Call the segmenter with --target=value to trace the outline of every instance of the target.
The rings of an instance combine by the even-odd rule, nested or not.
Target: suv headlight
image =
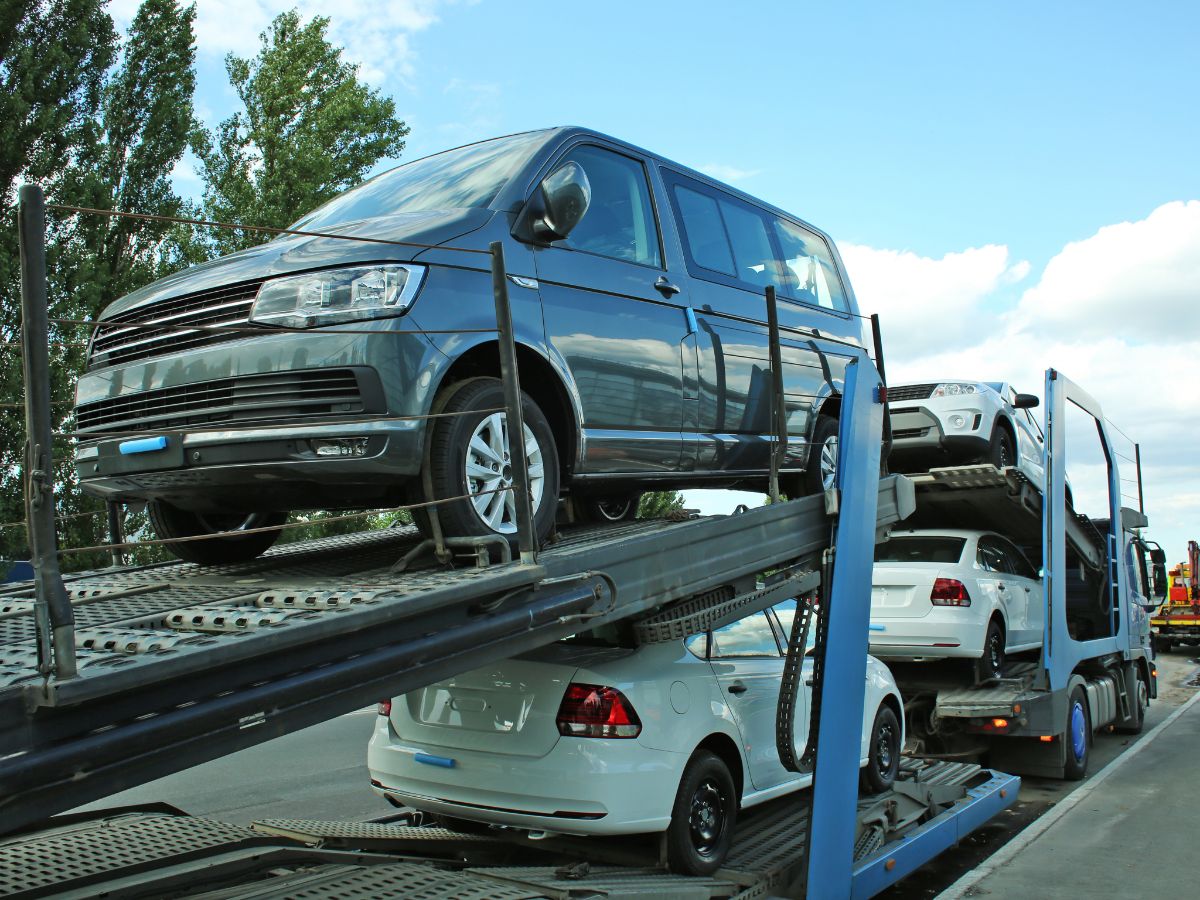
[[[400,315],[409,308],[420,288],[426,271],[425,267],[411,264],[386,264],[335,269],[267,280],[259,290],[250,314],[250,322],[294,328],[309,328]]]
[[[976,393],[976,386],[972,384],[958,383],[943,383],[936,385],[930,397],[936,398]]]

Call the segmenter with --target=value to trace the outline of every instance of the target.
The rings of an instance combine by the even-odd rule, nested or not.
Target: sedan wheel
[[[901,750],[901,729],[895,713],[889,705],[883,704],[878,709],[873,724],[868,746],[868,765],[862,770],[861,779],[862,786],[868,793],[877,794],[889,790],[893,784],[898,773]]]
[[[732,839],[737,810],[737,799],[732,777],[725,763],[713,753],[700,749],[688,762],[679,785],[667,834],[667,853],[669,866],[675,873],[691,875],[710,875],[718,869],[727,855]]]

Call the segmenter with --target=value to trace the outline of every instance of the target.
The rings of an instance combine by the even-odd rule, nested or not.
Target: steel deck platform
[[[396,529],[285,546],[251,562],[233,566],[163,565],[88,573],[69,582],[76,617],[79,675],[61,682],[42,678],[36,666],[31,588],[12,590],[0,602],[0,700],[0,834],[52,814],[461,672],[559,639],[588,626],[635,616],[729,586],[744,594],[762,571],[813,562],[830,541],[831,524],[820,495],[730,515],[679,522],[651,520],[573,532],[539,554],[536,564],[395,573],[389,569],[418,539],[413,529]],[[876,528],[886,528],[913,511],[912,485],[906,478],[892,475],[880,481]]]
[[[670,875],[647,848],[657,841],[636,841],[643,858],[612,862],[629,853],[618,839],[571,839],[531,842],[506,829],[481,836],[395,823],[266,820],[247,828],[184,815],[168,808],[117,810],[61,817],[34,832],[0,841],[0,895],[16,898],[95,896],[158,897],[186,887],[189,897],[252,899],[348,897],[489,900],[559,900],[649,897],[689,900],[743,900],[775,894],[802,876],[810,805],[807,790],[748,811],[740,819],[727,863],[710,878]],[[926,787],[934,812],[856,862],[856,885],[871,883],[872,893],[912,870],[901,865],[926,835],[948,846],[1015,800],[1017,780],[970,764],[903,760],[901,781]],[[863,798],[860,810],[878,804],[880,798]]]

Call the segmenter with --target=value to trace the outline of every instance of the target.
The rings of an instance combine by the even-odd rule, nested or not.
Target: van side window
[[[733,277],[734,269],[733,259],[716,200],[709,196],[677,184],[674,189],[675,199],[683,224],[683,228],[691,257],[698,266]]]
[[[846,311],[848,307],[832,257],[823,239],[791,222],[776,218],[774,222],[776,237],[782,249],[784,277],[777,286],[782,296],[802,302],[840,311]]]
[[[586,172],[591,188],[591,202],[583,218],[567,238],[559,246],[643,265],[661,268],[661,257],[659,233],[650,198],[650,192],[644,167],[639,161],[595,146],[582,146],[571,151],[564,159],[578,163]]]

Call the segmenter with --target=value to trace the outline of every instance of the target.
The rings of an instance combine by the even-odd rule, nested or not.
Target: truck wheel
[[[641,496],[641,492],[634,492],[607,496],[581,497],[577,499],[576,510],[582,521],[597,523],[610,523],[633,520],[636,516]]]
[[[1005,660],[1005,635],[1003,625],[994,617],[989,623],[985,638],[983,655],[977,663],[978,680],[982,682],[1002,677]]]
[[[1076,686],[1071,692],[1068,704],[1066,723],[1063,739],[1066,760],[1064,768],[1064,779],[1071,781],[1083,780],[1087,772],[1091,731],[1085,691],[1082,686]]]
[[[1116,726],[1114,730],[1124,734],[1140,734],[1144,727],[1145,711],[1149,704],[1149,685],[1139,670],[1136,679],[1136,684],[1131,701],[1131,707],[1132,719],[1127,724]]]
[[[826,415],[818,415],[809,449],[808,460],[803,481],[806,495],[818,494],[835,485],[838,459],[838,420]]]
[[[162,539],[189,538],[226,532],[235,532],[282,525],[287,521],[288,512],[268,512],[245,514],[202,514],[184,510],[163,501],[153,501],[148,506],[148,518],[157,537]],[[258,557],[276,542],[281,532],[277,530],[249,534],[217,537],[206,540],[191,540],[164,545],[178,559],[203,565],[212,565],[244,562]]]
[[[503,385],[498,378],[469,379],[449,386],[444,403],[438,404],[444,413],[457,414],[435,420],[431,437],[430,466],[435,498],[465,497],[469,498],[438,505],[440,521],[446,536],[480,536],[503,535],[515,543],[517,536],[516,505],[512,490],[512,473],[509,456],[509,436],[505,412],[495,411],[505,406]],[[547,536],[554,525],[559,489],[558,457],[549,423],[539,407],[528,395],[522,394],[530,489],[532,496],[535,537],[539,542]],[[419,527],[428,523],[428,516],[413,516]]]
[[[699,750],[689,761],[682,776],[674,804],[666,841],[669,868],[677,874],[694,875],[711,875],[723,863],[731,844],[739,801],[729,769],[719,757],[707,750]]]
[[[898,772],[901,752],[900,739],[901,730],[895,712],[885,703],[880,705],[874,720],[868,747],[868,764],[861,770],[860,780],[862,788],[869,794],[879,794],[891,789]]]

